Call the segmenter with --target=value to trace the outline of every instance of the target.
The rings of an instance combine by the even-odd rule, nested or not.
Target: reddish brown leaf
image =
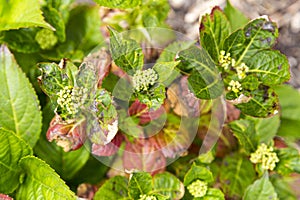
[[[0,194],[0,200],[12,200],[14,199],[5,194]]]
[[[166,160],[162,153],[158,148],[158,146],[156,142],[153,138],[148,138],[150,139],[136,139],[133,143],[129,142],[127,142],[125,148],[123,156],[123,165],[125,170],[128,171],[132,171],[137,170],[149,172],[152,174],[155,174],[159,172],[164,170],[166,165]]]
[[[124,139],[123,135],[120,133],[118,133],[111,142],[105,145],[101,145],[97,144],[94,143],[92,146],[92,152],[94,155],[101,156],[109,156],[113,155],[118,151],[121,144]]]
[[[62,147],[66,152],[71,150],[75,150],[81,147],[83,144],[86,138],[85,131],[85,122],[76,123],[76,122],[72,120],[70,121],[64,121],[59,115],[55,115],[55,116],[50,123],[50,125],[46,135],[47,138],[50,142],[54,140],[56,141],[57,145]]]

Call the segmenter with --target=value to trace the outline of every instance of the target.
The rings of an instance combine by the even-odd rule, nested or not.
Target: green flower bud
[[[207,183],[203,181],[199,180],[195,180],[197,181],[192,182],[187,188],[190,193],[191,194],[195,197],[202,197],[206,195],[208,188]]]
[[[150,86],[154,85],[156,80],[158,79],[158,76],[154,69],[153,71],[151,68],[146,70],[140,71],[142,70],[137,70],[132,79],[134,89],[138,92],[140,91],[144,91],[148,90]]]
[[[231,80],[228,87],[226,88],[230,91],[234,91],[232,92],[237,93],[242,90],[242,88],[240,82],[238,81]]]
[[[143,194],[142,196],[141,194],[139,200],[157,200],[157,198],[155,196],[151,195],[152,196]]]
[[[58,39],[54,32],[48,29],[42,29],[36,34],[35,39],[43,50],[50,49],[57,43]]]
[[[276,163],[279,162],[279,158],[278,158],[276,153],[274,152],[273,151],[273,147],[269,147],[269,149],[266,144],[262,143],[263,144],[259,145],[256,151],[250,155],[250,161],[255,164],[260,163],[262,164],[262,168],[266,170],[272,170],[276,167]]]

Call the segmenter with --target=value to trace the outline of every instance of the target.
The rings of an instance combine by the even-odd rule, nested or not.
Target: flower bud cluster
[[[262,168],[266,170],[272,170],[276,167],[276,163],[279,162],[279,159],[274,151],[273,147],[269,147],[269,149],[266,144],[262,143],[262,144],[258,146],[258,148],[255,152],[250,155],[250,161],[255,164],[260,163],[262,164]]]
[[[151,69],[143,70],[137,70],[132,79],[134,89],[137,91],[145,91],[149,89],[149,86],[154,85],[157,79],[158,79],[158,76],[154,69],[149,68]]]
[[[88,97],[87,90],[86,88],[78,87],[67,86],[65,87],[57,93],[58,97],[57,102],[58,104],[62,109],[63,110],[67,111],[68,114],[73,115],[77,114],[79,112],[79,108],[84,104]]]
[[[197,181],[192,182],[187,188],[190,193],[191,194],[195,197],[202,197],[206,195],[208,188],[207,183],[203,181],[199,180],[195,180]]]
[[[249,70],[248,65],[247,67],[245,63],[241,63],[240,65],[236,67],[237,74],[239,79],[244,79],[246,76],[246,74]]]
[[[44,50],[46,49],[50,49],[57,43],[58,39],[54,32],[48,29],[42,29],[36,34],[35,39],[40,46],[40,48]]]
[[[237,93],[242,90],[242,88],[240,82],[238,81],[231,80],[228,87],[226,88],[230,91],[234,91],[232,92]]]
[[[226,70],[233,64],[231,63],[235,63],[235,60],[230,57],[230,53],[229,52],[227,53],[223,50],[221,50],[220,53],[219,58],[219,62],[222,68],[223,67]]]
[[[139,200],[157,200],[157,198],[156,197],[152,195],[151,196],[149,195],[144,194],[140,195],[140,196]]]

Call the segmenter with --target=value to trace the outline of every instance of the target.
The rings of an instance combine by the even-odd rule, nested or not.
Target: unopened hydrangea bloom
[[[259,145],[256,151],[250,155],[250,161],[255,164],[260,163],[262,164],[262,168],[266,170],[272,170],[276,167],[276,163],[279,162],[279,159],[274,151],[273,147],[269,147],[269,149],[266,144],[262,143],[263,144]]]
[[[67,86],[65,87],[57,93],[58,97],[57,101],[58,105],[63,109],[61,110],[66,110],[68,114],[73,115],[77,114],[79,110],[79,109],[85,102],[87,98],[87,88]]]
[[[228,87],[226,88],[230,91],[234,91],[232,92],[237,93],[242,90],[242,88],[240,82],[238,81],[231,80]]]
[[[54,32],[48,29],[42,29],[36,34],[35,39],[39,45],[40,45],[41,49],[51,49],[57,43],[58,39],[54,33]]]
[[[235,60],[230,57],[230,53],[229,52],[227,53],[223,50],[221,50],[220,53],[219,58],[219,62],[222,68],[223,67],[226,71],[232,63],[232,62],[235,63]]]
[[[149,86],[154,85],[157,79],[158,79],[158,76],[154,69],[149,68],[151,69],[143,70],[137,70],[132,79],[134,89],[137,91],[145,91],[149,89]]]
[[[244,79],[246,76],[246,74],[249,70],[248,65],[247,67],[245,63],[241,63],[240,65],[236,67],[236,69],[238,76],[239,79]]]
[[[139,200],[156,200],[158,199],[154,196],[152,195],[148,195],[144,194],[142,196],[141,194]]]
[[[206,195],[208,188],[207,183],[203,181],[199,180],[195,180],[197,181],[192,182],[187,188],[190,193],[191,194],[195,197],[202,197]]]

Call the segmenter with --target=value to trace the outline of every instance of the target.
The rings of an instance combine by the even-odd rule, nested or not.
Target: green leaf
[[[300,121],[300,115],[299,117],[300,109],[300,94],[298,90],[289,85],[280,85],[275,88],[276,93],[278,94],[281,110],[281,117],[285,119],[297,120]]]
[[[103,6],[111,8],[118,8],[122,9],[127,8],[131,8],[139,6],[142,2],[142,0],[116,0],[112,1],[100,0],[95,0],[95,2],[99,4],[101,6]]]
[[[39,106],[39,102],[36,96],[35,92],[32,87],[25,75],[18,66],[13,56],[9,51],[6,46],[2,45],[0,48],[0,81],[2,84],[0,96],[0,127],[10,130],[14,132],[28,143],[32,148],[38,140],[40,134],[41,128],[41,114]]]
[[[300,173],[300,154],[298,150],[293,148],[280,148],[282,149],[278,149],[278,153],[277,154],[280,162],[277,165],[275,169],[278,173],[285,175],[287,175],[293,172]]]
[[[278,102],[278,98],[276,94],[273,89],[269,88],[264,88],[266,89],[259,89],[251,92],[249,96],[250,96],[249,101],[245,103],[241,103],[236,105],[236,107],[240,109],[244,114],[249,115],[255,117],[268,117],[272,116],[278,112],[279,107]]]
[[[0,3],[1,7],[0,8],[0,31],[13,29],[17,29],[27,27],[38,26],[46,28],[51,28],[51,26],[44,21],[41,10],[40,9],[40,2],[37,0],[17,0],[13,1],[1,0]]]
[[[277,195],[274,188],[272,184],[269,180],[268,173],[265,173],[260,179],[256,180],[253,184],[249,186],[245,192],[243,199],[246,200],[254,200],[252,199],[261,200],[267,200],[265,199],[272,200],[277,200]]]
[[[184,178],[184,185],[187,186],[198,179],[199,179],[206,182],[212,182],[214,181],[212,173],[206,168],[202,166],[199,166],[194,163],[190,169],[186,174]]]
[[[181,199],[184,194],[184,187],[178,178],[177,178],[173,175],[167,172],[163,172],[165,173],[156,174],[153,178],[153,186],[154,184],[153,192],[161,194],[167,197],[167,199]]]
[[[94,200],[102,200],[121,199],[126,199],[127,196],[128,198],[128,191],[127,184],[128,186],[128,181],[125,177],[121,176],[116,176],[112,178],[111,178],[104,183],[99,189],[96,193],[94,197]]]
[[[222,49],[223,43],[226,37],[230,34],[231,30],[230,31],[231,28],[229,22],[227,18],[223,12],[219,7],[215,7],[210,14],[205,15],[201,20],[200,29],[200,41],[202,46],[210,55],[215,62],[218,62],[219,54]]]
[[[286,56],[282,54],[278,51],[272,50],[268,50],[264,51],[261,51],[257,53],[245,62],[249,68],[249,74],[254,74],[264,85],[271,86],[275,85],[280,84],[290,79],[289,66],[288,60],[287,60]]]
[[[297,200],[297,199],[296,195],[295,195],[287,181],[282,177],[281,177],[277,174],[273,174],[275,175],[270,176],[270,180],[278,196],[278,199],[291,200]]]
[[[209,188],[207,191],[206,195],[204,197],[200,198],[194,198],[195,200],[198,199],[196,200],[200,199],[203,200],[201,199],[206,200],[225,200],[225,199],[224,195],[220,189],[213,188]]]
[[[189,83],[189,88],[192,90],[196,97],[203,99],[210,99],[215,98],[221,95],[223,91],[223,84],[220,77],[219,78],[219,73],[214,63],[208,54],[204,49],[194,46],[190,47],[190,48],[183,51],[179,53],[179,58],[183,63],[178,66],[183,71],[187,72],[191,71],[191,74],[188,79]]]
[[[177,61],[172,61],[168,62],[159,62],[154,65],[153,68],[157,73],[158,75],[158,82],[162,83],[166,86],[167,86],[173,82],[171,81],[173,81],[178,77],[179,73],[179,72],[175,70],[175,67],[180,63]]]
[[[65,199],[67,200],[76,199],[74,194],[68,187],[64,182],[55,172],[50,166],[43,161],[33,156],[26,156],[20,160],[19,165],[24,171],[26,174],[22,183],[17,191],[16,199],[49,199],[58,200]]]
[[[0,128],[0,170],[1,177],[0,182],[0,193],[4,193],[8,194],[13,192],[17,188],[19,184],[19,178],[21,174],[21,170],[18,164],[19,160],[23,157],[28,155],[32,155],[32,150],[28,144],[12,132],[4,129]]]
[[[137,42],[131,39],[124,38],[123,35],[114,30],[110,28],[109,30],[110,32],[110,49],[112,56],[113,61],[115,62],[117,66],[118,66],[126,72],[131,75],[137,70],[141,70],[143,67],[143,63],[144,55],[143,55],[141,47],[139,46]]]
[[[138,99],[141,103],[146,104],[149,108],[150,109],[156,110],[157,109],[164,103],[164,99],[166,98],[165,93],[165,86],[161,84],[158,85],[153,87],[148,91],[136,93],[136,95]]]
[[[259,18],[250,22],[242,29],[236,31],[226,38],[223,48],[226,52],[230,52],[232,57],[237,61],[235,65],[239,65],[242,62],[246,62],[247,60],[251,60],[254,55],[261,50],[268,49],[272,48],[275,44],[278,36],[278,29],[275,23],[268,20],[264,18]]]
[[[35,154],[46,162],[65,180],[69,180],[74,177],[79,170],[83,167],[88,160],[90,155],[88,150],[87,149],[83,147],[75,151],[68,152],[64,152],[62,148],[58,146],[54,143],[50,143],[45,137],[46,136],[42,136],[39,140],[37,144],[34,149]]]
[[[228,19],[230,23],[231,27],[232,30],[234,31],[239,28],[240,28],[247,24],[249,20],[246,16],[234,7],[232,5],[229,0],[226,0],[226,5],[224,9],[224,12]]]
[[[255,123],[255,131],[258,138],[259,143],[267,143],[271,142],[276,135],[277,132],[280,125],[280,117],[279,115],[275,115],[275,116],[267,118],[256,118],[248,116],[245,118],[252,121]]]
[[[238,139],[240,145],[245,149],[246,153],[250,154],[250,153],[255,151],[259,141],[259,139],[255,131],[255,126],[254,122],[249,120],[242,119],[240,120],[236,120],[228,124],[229,126],[233,132],[234,136]]]
[[[256,118],[248,116],[244,119],[238,120],[232,121],[234,122],[229,123],[229,127],[232,129],[233,133],[238,140],[240,144],[245,150],[247,154],[251,154],[250,153],[255,151],[258,144],[263,143],[267,143],[271,142],[276,134],[279,127],[280,123],[279,115],[278,115],[268,118]]]
[[[64,21],[59,11],[54,8],[50,7],[47,7],[43,8],[43,14],[47,22],[55,28],[55,34],[57,35],[58,39],[60,42],[64,42],[66,38],[65,27]]]
[[[280,136],[282,136],[287,139],[294,140],[298,140],[299,136],[299,134],[300,120],[293,120],[282,118],[281,121],[280,127],[279,127],[277,135]]]
[[[221,187],[224,193],[225,193],[230,197],[234,197],[239,198],[244,192],[247,187],[252,183],[255,178],[255,171],[251,162],[245,157],[241,154],[236,154],[232,155],[226,156],[223,162],[220,172],[220,177]]]
[[[152,178],[150,174],[145,172],[133,172],[131,176],[128,184],[129,196],[134,199],[139,199],[140,197],[140,195],[147,194],[152,190],[153,186]]]
[[[4,31],[3,34],[2,38],[0,38],[1,43],[6,43],[9,48],[18,52],[25,53],[33,53],[38,52],[40,51],[40,47],[36,40],[35,39],[36,34],[38,30],[33,28],[21,28],[23,29],[16,30]]]
[[[192,41],[177,41],[172,43],[165,48],[164,49],[160,55],[157,61],[157,63],[162,62],[170,62],[175,60],[176,56],[179,52],[189,48],[190,47],[196,42]]]

